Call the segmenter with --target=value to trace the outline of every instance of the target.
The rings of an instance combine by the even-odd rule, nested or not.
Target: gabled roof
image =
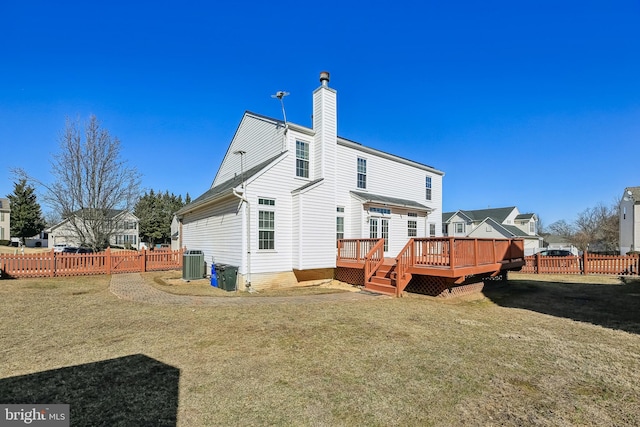
[[[231,179],[211,188],[191,202],[190,204],[186,205],[176,212],[176,215],[180,216],[222,196],[233,193],[233,189],[241,185],[243,180],[246,181],[256,175],[278,158],[287,153],[285,151],[251,168],[240,175],[237,175]]]
[[[453,213],[443,213],[443,222],[445,222],[445,215],[447,215],[447,220],[451,218],[455,213],[461,214],[467,217],[473,222],[477,222],[482,221],[486,218],[491,218],[500,223],[503,223],[507,217],[517,208],[513,206],[511,207],[497,208],[493,208],[477,210],[459,210]]]
[[[515,217],[516,220],[529,220],[534,219],[535,215],[534,213],[527,213],[523,214],[520,214]]]
[[[366,203],[376,203],[384,205],[399,207],[410,208],[426,211],[433,211],[433,209],[418,203],[412,200],[404,199],[372,194],[353,191],[350,191],[350,193]]]
[[[466,215],[464,211],[460,211],[443,213],[442,215],[442,219],[443,223],[449,222],[455,215],[461,216],[465,218],[469,221],[471,222],[473,220],[467,215]]]
[[[484,223],[489,223],[495,228],[499,230],[503,230],[505,235],[509,237],[528,238],[538,238],[538,236],[533,236],[529,235],[518,227],[511,225],[507,225],[500,223],[493,219],[487,216],[470,234],[472,234],[476,230],[480,228]]]

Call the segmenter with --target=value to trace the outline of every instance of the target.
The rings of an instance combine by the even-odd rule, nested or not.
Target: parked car
[[[63,248],[62,252],[65,253],[83,254],[94,253],[93,249],[84,247],[72,247],[66,246],[68,247]]]
[[[539,252],[540,256],[553,256],[558,257],[575,256],[571,251],[567,250],[552,249],[550,250],[544,250]]]
[[[54,250],[54,252],[63,252],[66,247],[67,249],[67,244],[55,244],[53,248]]]

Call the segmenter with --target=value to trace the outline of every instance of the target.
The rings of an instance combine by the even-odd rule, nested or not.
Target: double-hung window
[[[432,200],[432,178],[428,176],[427,176],[425,181],[426,191],[426,192],[425,196],[426,200]]]
[[[366,159],[362,158],[357,158],[357,187],[361,189],[366,189],[367,179],[367,168]]]
[[[336,228],[336,234],[337,240],[344,239],[344,207],[337,207]]]
[[[296,177],[309,178],[309,144],[305,142],[296,140]]]
[[[263,250],[271,250],[275,249],[275,199],[258,198],[259,209],[258,216],[258,249]]]
[[[410,218],[407,223],[408,237],[416,237],[417,235],[417,213],[413,212],[408,212],[407,216]]]

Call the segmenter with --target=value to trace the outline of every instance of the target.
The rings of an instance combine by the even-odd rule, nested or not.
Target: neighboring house
[[[300,280],[334,277],[337,239],[362,238],[385,238],[385,256],[396,256],[411,237],[422,237],[441,234],[442,172],[425,164],[365,146],[337,135],[337,92],[328,86],[329,73],[321,73],[321,86],[313,92],[313,128],[290,123],[249,112],[245,112],[209,190],[178,211],[176,215],[178,223],[172,225],[172,233],[179,241],[177,246],[205,252],[205,261],[237,266],[239,273],[238,288],[296,284]]]
[[[538,219],[536,215],[531,213],[521,214],[517,207],[500,208],[473,210],[460,210],[442,214],[442,232],[444,236],[457,237],[488,238],[523,238],[525,245],[525,255],[530,255],[540,250],[542,246],[542,238],[537,233],[537,227]]]
[[[114,226],[114,231],[111,236],[110,245],[129,248],[139,249],[139,220],[131,211],[117,210],[113,209],[108,212],[107,216]],[[48,235],[48,247],[52,248],[57,244],[66,244],[70,246],[79,246],[85,243],[76,231],[70,222],[70,219],[66,219],[61,222],[45,230]]]
[[[619,236],[620,254],[626,254],[631,251],[640,251],[640,187],[627,187],[624,191],[622,198],[619,205],[619,213],[620,217],[619,226]]]
[[[0,198],[0,240],[10,240],[10,206],[10,202],[8,198]]]

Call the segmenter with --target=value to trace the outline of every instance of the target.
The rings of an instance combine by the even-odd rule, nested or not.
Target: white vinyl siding
[[[280,125],[276,126],[275,122],[264,118],[255,116],[247,113],[243,118],[239,127],[229,147],[218,172],[213,182],[212,187],[227,181],[237,175],[241,174],[241,156],[243,164],[242,168],[246,171],[283,151],[284,137],[284,127]],[[242,156],[233,153],[237,151],[243,151],[247,153]]]
[[[232,196],[213,206],[205,207],[190,214],[184,218],[182,230],[182,245],[188,249],[195,250],[203,250],[207,265],[213,260],[217,263],[223,263],[237,266],[241,266],[242,256],[242,231],[243,226],[242,215],[236,214],[238,207],[239,199]]]

